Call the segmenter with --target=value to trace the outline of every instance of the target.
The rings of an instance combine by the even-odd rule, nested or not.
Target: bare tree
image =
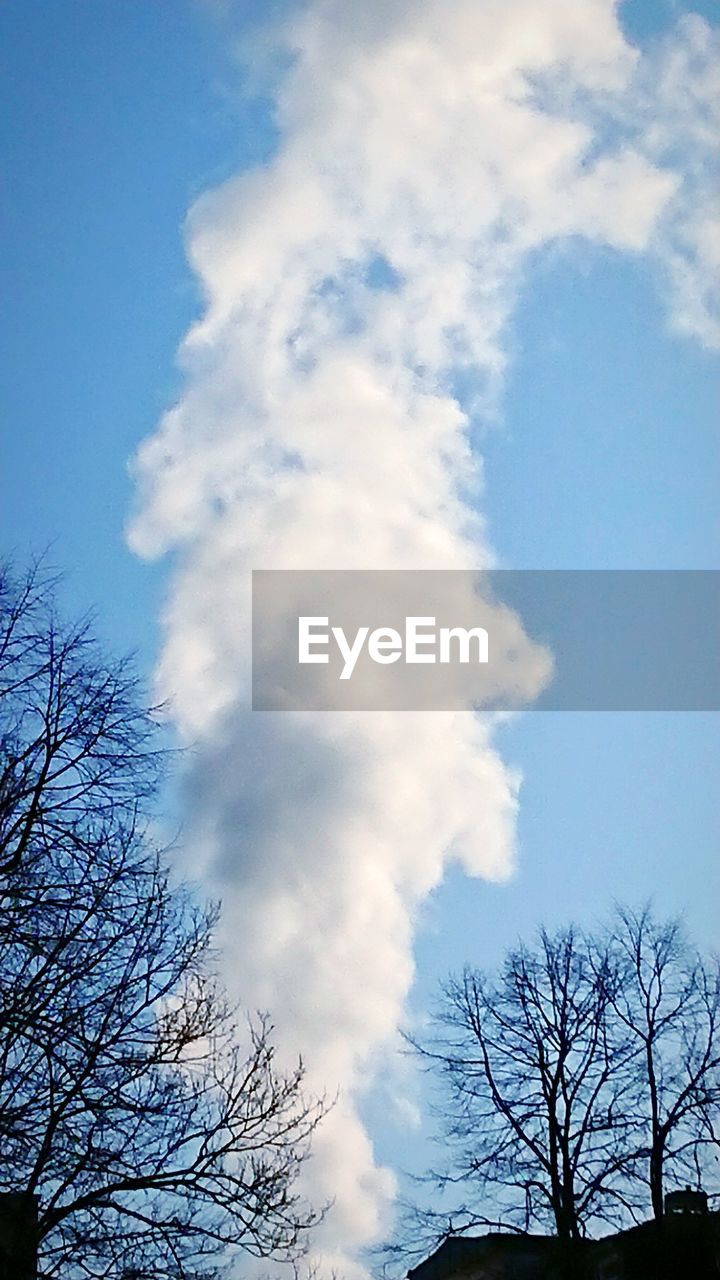
[[[693,1184],[699,1188],[716,1174],[720,1152],[718,1122],[720,1111],[720,967],[716,958],[706,961],[690,944],[680,920],[657,921],[648,906],[640,911],[618,908],[607,941],[620,977],[612,992],[612,1010],[635,1046],[636,1113],[642,1124],[638,1153],[638,1171],[648,1187],[653,1216],[662,1218],[666,1185]]]
[[[585,939],[571,928],[552,935],[543,930],[535,950],[522,946],[510,952],[496,979],[470,969],[445,985],[430,1041],[415,1046],[431,1069],[439,1068],[445,1088],[439,1109],[449,1165],[432,1173],[438,1188],[461,1185],[467,1198],[453,1213],[453,1231],[484,1225],[550,1229],[563,1240],[581,1237],[593,1220],[613,1221],[634,1208],[623,1175],[628,1158],[626,1104],[633,1083],[629,1066],[633,1046],[610,1017],[618,977],[608,956],[602,964],[590,956]]]
[[[67,627],[58,620],[54,599],[55,581],[36,566],[18,583],[6,568],[0,567],[0,747],[0,893],[19,885],[7,876],[51,847],[71,857],[73,849],[88,851],[97,836],[131,828],[155,788],[161,756],[153,747],[155,728],[142,703],[139,683],[127,661],[109,662],[94,641],[88,619]]]
[[[562,1239],[575,1239],[604,1224],[621,1225],[662,1214],[666,1189],[689,1183],[712,1191],[718,1180],[720,1089],[720,968],[717,959],[704,960],[689,942],[680,921],[657,921],[648,907],[640,912],[619,908],[610,925],[593,936],[570,928],[551,935],[542,930],[536,948],[514,948],[495,977],[470,969],[445,983],[427,1041],[410,1041],[442,1088],[436,1108],[447,1162],[422,1179],[452,1201],[449,1211],[407,1206],[404,1248],[412,1236],[426,1247],[444,1236],[483,1227],[550,1230]]]
[[[215,1276],[239,1248],[262,1257],[296,1260],[318,1215],[301,1197],[296,1182],[323,1105],[304,1097],[302,1063],[287,1073],[276,1066],[270,1022],[262,1016],[240,1027],[215,977],[212,938],[218,908],[199,905],[187,888],[172,884],[150,836],[150,804],[161,760],[154,746],[154,732],[129,665],[105,661],[87,626],[62,627],[53,604],[53,585],[36,570],[18,585],[5,571],[0,582],[0,1056],[0,1190],[29,1191],[40,1197],[39,1238],[42,1277],[192,1278]]]

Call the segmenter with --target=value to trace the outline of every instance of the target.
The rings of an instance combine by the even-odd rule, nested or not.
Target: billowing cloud
[[[246,1005],[271,1007],[287,1051],[303,1049],[313,1085],[339,1091],[339,1102],[318,1140],[308,1180],[313,1193],[336,1198],[316,1250],[345,1275],[361,1274],[357,1253],[384,1230],[395,1184],[391,1172],[378,1166],[357,1110],[357,1097],[396,1035],[412,976],[413,927],[419,905],[454,859],[471,875],[500,880],[512,871],[518,782],[492,746],[492,722],[460,714],[253,714],[248,710],[250,568],[479,568],[494,560],[482,519],[482,468],[468,441],[471,415],[495,412],[507,360],[507,328],[529,260],[551,244],[578,237],[630,254],[654,254],[674,295],[674,323],[712,343],[710,300],[698,285],[716,248],[701,154],[706,147],[712,35],[698,18],[684,24],[667,46],[642,56],[625,41],[610,0],[317,0],[292,14],[281,32],[285,69],[274,89],[280,141],[273,161],[204,195],[188,217],[188,254],[205,294],[205,310],[182,346],[185,392],[137,454],[138,510],[129,536],[140,555],[176,551],[157,681],[181,736],[194,744],[185,779],[188,859],[224,899],[227,971]]]

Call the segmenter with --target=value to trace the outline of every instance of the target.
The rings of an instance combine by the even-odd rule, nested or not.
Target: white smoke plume
[[[546,247],[579,237],[626,254],[651,254],[672,304],[672,322],[710,345],[719,341],[707,280],[719,240],[710,230],[714,203],[704,158],[712,138],[714,35],[700,18],[686,18],[667,41],[642,55],[624,39],[613,0],[317,0],[293,12],[279,35],[285,68],[274,89],[280,142],[273,161],[204,195],[188,217],[188,251],[207,303],[181,349],[186,390],[136,457],[138,508],[129,537],[143,556],[175,551],[157,680],[182,739],[194,745],[184,782],[188,861],[224,899],[226,970],[246,1006],[271,1008],[287,1052],[304,1052],[312,1084],[340,1097],[316,1144],[308,1189],[336,1201],[315,1247],[344,1276],[363,1275],[359,1252],[387,1229],[395,1178],[376,1161],[356,1101],[396,1036],[413,973],[413,929],[418,907],[454,859],[471,875],[500,880],[512,872],[518,783],[492,746],[492,722],[452,714],[254,714],[247,709],[250,568],[480,568],[494,559],[482,519],[482,462],[469,444],[472,418],[496,413],[507,359],[507,329],[529,261]],[[461,403],[457,385],[473,389]]]

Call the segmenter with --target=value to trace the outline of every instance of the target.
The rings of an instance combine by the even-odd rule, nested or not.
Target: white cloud
[[[652,162],[674,166],[681,172],[676,192],[659,224],[655,248],[668,277],[671,322],[678,331],[699,339],[707,348],[720,349],[720,164],[718,143],[720,138],[720,30],[712,28],[697,15],[685,15],[673,36],[662,43],[652,65],[641,79],[640,107],[645,121],[641,144]]]
[[[189,859],[225,899],[227,972],[246,1004],[271,1007],[287,1050],[303,1049],[312,1081],[342,1095],[318,1142],[309,1179],[336,1202],[316,1247],[346,1275],[354,1274],[358,1250],[382,1232],[393,1193],[393,1175],[376,1165],[355,1098],[383,1047],[393,1043],[411,980],[415,910],[455,858],[470,874],[498,880],[512,871],[517,783],[492,746],[492,725],[455,715],[254,715],[247,708],[250,568],[463,568],[493,561],[478,506],[482,490],[480,460],[469,451],[467,411],[453,398],[451,372],[471,366],[480,389],[477,407],[492,411],[506,364],[506,331],[529,256],[562,238],[578,236],[625,251],[658,254],[675,290],[674,324],[712,340],[703,276],[717,248],[703,167],[711,37],[699,19],[686,24],[666,48],[643,59],[623,39],[612,0],[342,0],[318,0],[294,15],[282,31],[293,58],[275,93],[282,141],[274,161],[205,195],[189,216],[189,256],[206,295],[206,310],[183,344],[186,392],[139,451],[136,464],[139,504],[130,539],[141,555],[180,550],[168,602],[158,684],[181,734],[195,745],[186,779]],[[688,216],[688,203],[700,191],[703,202]]]

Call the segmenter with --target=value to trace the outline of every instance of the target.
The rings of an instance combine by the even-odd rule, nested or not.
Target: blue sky
[[[7,1],[0,10],[3,227],[0,392],[3,421],[2,543],[16,557],[50,545],[52,559],[66,571],[69,607],[97,607],[100,630],[117,649],[136,648],[148,673],[159,651],[158,613],[169,582],[168,563],[142,561],[127,549],[124,530],[133,499],[128,460],[180,389],[175,349],[200,310],[200,292],[185,257],[182,223],[197,195],[273,154],[276,134],[266,101],[243,97],[239,66],[228,54],[235,36],[252,25],[260,6],[244,6],[241,17],[185,0],[173,5]],[[643,258],[572,243],[533,260],[511,328],[511,362],[499,423],[476,429],[485,460],[484,512],[501,563],[518,568],[718,568],[718,359],[692,338],[670,332],[661,274]],[[525,716],[501,732],[501,754],[522,769],[518,872],[507,885],[489,885],[453,869],[421,908],[412,1007],[420,1010],[440,976],[467,959],[492,965],[505,946],[543,921],[593,920],[617,898],[637,902],[653,892],[662,911],[684,910],[700,942],[716,941],[715,908],[719,894],[717,793],[720,780],[720,740],[714,715],[544,714]],[[621,11],[630,38],[645,42],[671,23],[683,7],[635,0]],[[369,1106],[371,1132],[382,1158],[403,1162],[403,1134],[377,1123]],[[709,1],[691,9],[716,22],[719,8]]]

